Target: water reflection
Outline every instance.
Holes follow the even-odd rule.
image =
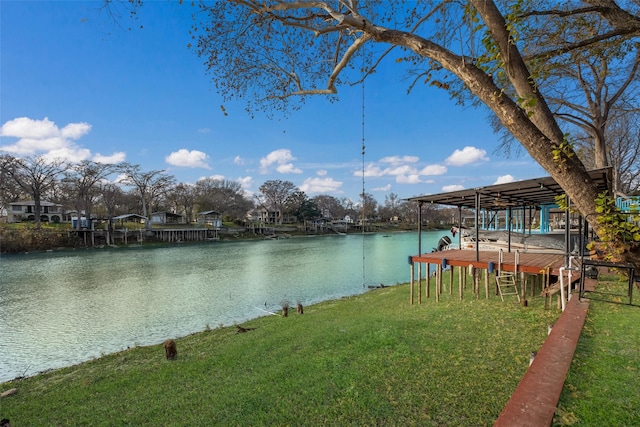
[[[409,281],[407,257],[417,251],[417,233],[395,233],[386,237],[379,235],[359,235],[294,238],[286,240],[219,243],[148,249],[138,248],[0,256],[0,382],[22,375],[31,375],[43,370],[70,365],[132,346],[158,343],[169,337],[179,337],[211,327],[239,323],[265,314],[263,309],[277,311],[282,302],[309,304],[363,292],[363,245],[366,284],[394,284]],[[433,247],[442,233],[423,233],[423,247]]]

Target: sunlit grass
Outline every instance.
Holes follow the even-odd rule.
[[[8,418],[16,425],[150,425],[364,425],[475,426],[492,425],[528,367],[530,352],[539,348],[547,335],[547,323],[553,322],[559,314],[557,310],[543,310],[544,298],[534,298],[526,308],[515,302],[503,302],[497,297],[476,300],[469,289],[462,302],[444,292],[438,304],[433,296],[420,304],[410,305],[408,284],[369,291],[362,295],[305,307],[305,315],[290,313],[289,317],[267,316],[242,324],[255,329],[246,333],[236,333],[236,327],[209,330],[176,340],[179,354],[175,362],[166,361],[161,346],[142,347],[111,355],[80,365],[5,384],[0,389],[18,387],[18,395],[0,400],[0,417]]]
[[[613,275],[600,276],[596,290],[601,294],[593,294],[594,298],[607,298],[610,302],[592,300],[586,321],[561,397],[555,419],[555,425],[598,426],[627,426],[640,425],[640,393],[638,383],[640,376],[640,307],[620,303],[629,301],[626,295],[628,279]],[[640,296],[637,288],[634,288],[636,301]]]

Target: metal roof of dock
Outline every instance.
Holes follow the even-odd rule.
[[[147,218],[143,216],[136,214],[125,214],[123,215],[115,216],[111,219],[115,220],[134,219],[141,219],[147,220]]]
[[[566,193],[551,176],[544,177],[488,186],[442,193],[413,197],[406,200],[422,203],[427,203],[472,208],[476,208],[476,194],[479,194],[479,205],[484,209],[503,209],[508,206],[527,207],[556,204],[556,197]],[[609,191],[611,168],[595,169],[588,172],[600,192]]]

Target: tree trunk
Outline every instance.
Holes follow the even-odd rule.
[[[505,70],[521,98],[536,100],[525,110],[502,92],[489,75],[477,67],[468,59],[457,55],[441,46],[414,34],[374,26],[369,23],[346,17],[345,21],[357,28],[361,28],[377,41],[405,47],[422,56],[436,61],[459,78],[469,89],[475,95],[493,111],[505,127],[517,138],[533,159],[541,165],[559,184],[582,215],[590,220],[591,227],[599,236],[603,236],[603,226],[594,220],[596,209],[596,199],[599,195],[597,186],[593,183],[585,167],[571,147],[567,143],[561,130],[542,96],[531,83],[533,81],[517,49],[510,39],[504,19],[492,2],[483,0],[473,0],[474,5],[494,37],[503,58],[508,58]],[[627,253],[625,259],[640,268],[637,256]]]
[[[147,208],[146,197],[143,196],[142,199],[143,216],[145,217],[145,230],[150,230],[151,228],[150,218],[148,217]]]
[[[42,209],[41,206],[41,196],[40,192],[34,190],[33,194],[34,198],[34,221],[37,228],[41,227],[41,222],[40,218]]]
[[[594,139],[594,165],[596,169],[604,168],[609,166],[605,136],[603,130],[598,129],[593,133]]]

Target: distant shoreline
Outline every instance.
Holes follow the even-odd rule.
[[[67,251],[104,249],[113,249],[151,247],[171,247],[183,245],[235,242],[242,241],[273,240],[283,238],[318,237],[325,236],[371,234],[413,232],[418,232],[417,227],[405,228],[378,226],[375,230],[362,232],[354,231],[343,233],[326,232],[322,233],[303,233],[293,227],[285,227],[271,235],[254,234],[243,229],[237,229],[237,233],[229,232],[221,233],[217,239],[211,241],[195,240],[187,240],[175,242],[166,242],[147,237],[147,241],[125,244],[106,245],[101,243],[94,246],[85,246],[78,236],[72,236],[78,230],[68,229],[41,228],[9,229],[0,225],[0,255],[23,255],[33,253],[62,252]],[[10,234],[19,234],[18,238],[20,245],[18,251],[12,243],[17,237]],[[424,232],[448,230],[448,226],[444,228],[423,229]],[[186,226],[183,230],[191,230]],[[11,250],[4,250],[7,246]],[[53,239],[52,235],[58,238]],[[99,232],[103,230],[94,230]]]

